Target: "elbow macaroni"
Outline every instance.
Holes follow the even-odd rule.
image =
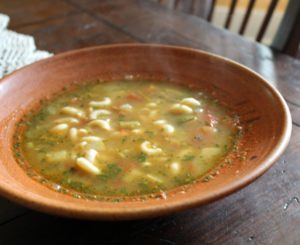
[[[162,153],[162,149],[160,148],[158,148],[150,143],[149,141],[144,141],[141,145],[141,150],[146,154],[150,155],[154,155]]]
[[[112,113],[108,110],[102,109],[98,110],[95,110],[90,113],[90,119],[94,120],[95,119],[96,119],[100,116],[106,115],[110,115]]]
[[[99,169],[88,160],[86,158],[80,157],[76,159],[76,163],[79,168],[86,172],[90,174],[97,175],[101,173],[100,169]]]
[[[61,136],[66,135],[68,131],[69,125],[65,123],[61,123],[63,124],[59,124],[53,127],[50,131],[52,133],[56,135],[60,135]]]
[[[95,107],[105,107],[111,105],[112,102],[110,98],[109,97],[105,97],[102,101],[91,101],[89,104],[90,106]]]
[[[181,100],[181,104],[186,105],[192,107],[196,107],[201,105],[201,103],[197,100],[193,98],[183,98],[185,99]]]
[[[100,128],[104,129],[108,131],[112,130],[112,129],[110,125],[110,119],[102,120],[100,119],[96,119],[98,120],[94,120],[89,123],[89,125],[94,126],[96,126]]]
[[[191,114],[193,112],[192,108],[191,108],[188,106],[180,104],[174,104],[171,108],[171,110],[170,108],[171,113],[176,114]]]
[[[85,113],[81,110],[74,107],[68,106],[64,107],[61,110],[62,113],[67,114],[71,116],[75,116],[79,118],[83,118],[85,117]]]

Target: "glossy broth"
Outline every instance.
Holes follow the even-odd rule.
[[[33,169],[47,180],[55,183],[60,188],[65,188],[76,192],[101,196],[124,196],[141,195],[165,191],[189,183],[204,176],[219,163],[225,159],[228,153],[236,143],[238,138],[238,121],[231,115],[214,99],[202,93],[181,86],[168,83],[152,83],[144,81],[115,81],[86,85],[70,92],[66,92],[41,106],[37,112],[27,118],[25,122],[26,127],[19,143],[21,156]]]

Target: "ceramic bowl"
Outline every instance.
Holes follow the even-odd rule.
[[[141,44],[114,45],[101,46],[66,52],[23,68],[2,79],[0,87],[0,195],[33,209],[53,214],[77,218],[113,220],[134,219],[159,216],[206,204],[219,199],[242,188],[264,173],[276,161],[287,145],[291,134],[291,117],[287,106],[280,93],[258,74],[235,62],[212,54],[193,49],[170,46]],[[80,82],[98,79],[109,80],[123,79],[129,75],[148,80],[166,80],[180,83],[184,85],[193,84],[195,89],[204,90],[211,94],[240,116],[241,123],[246,130],[242,138],[243,144],[240,150],[247,150],[247,155],[220,169],[220,174],[211,181],[207,182],[200,182],[189,186],[186,192],[179,192],[174,189],[169,192],[166,199],[160,198],[149,198],[143,201],[131,200],[116,202],[78,199],[62,193],[57,192],[30,178],[15,160],[13,152],[13,138],[16,124],[23,114],[36,102],[53,94],[76,81]]]

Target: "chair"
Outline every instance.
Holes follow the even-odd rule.
[[[274,49],[295,57],[300,56],[299,46],[300,40],[300,0],[289,0],[287,7],[280,25],[272,42],[271,47]],[[217,0],[157,0],[159,3],[188,14],[197,15],[211,23]],[[264,18],[261,24],[255,39],[257,42],[261,42],[265,34],[275,9],[279,1],[280,0],[272,0],[266,10]],[[243,35],[248,24],[256,0],[248,0],[248,4],[238,31],[239,35]],[[231,0],[226,18],[223,26],[225,29],[229,29],[232,22],[232,18],[236,9],[237,0]]]

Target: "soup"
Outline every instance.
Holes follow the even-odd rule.
[[[226,161],[228,154],[237,143],[240,130],[237,118],[232,115],[213,98],[201,92],[170,83],[157,83],[142,81],[113,81],[90,84],[78,88],[70,92],[66,92],[50,101],[43,103],[39,110],[30,114],[20,123],[22,130],[15,145],[17,157],[22,164],[27,163],[27,168],[38,174],[45,183],[50,182],[57,190],[82,195],[91,195],[96,197],[109,196],[138,196],[165,191],[199,180],[207,181],[213,176],[206,174],[220,163]]]

